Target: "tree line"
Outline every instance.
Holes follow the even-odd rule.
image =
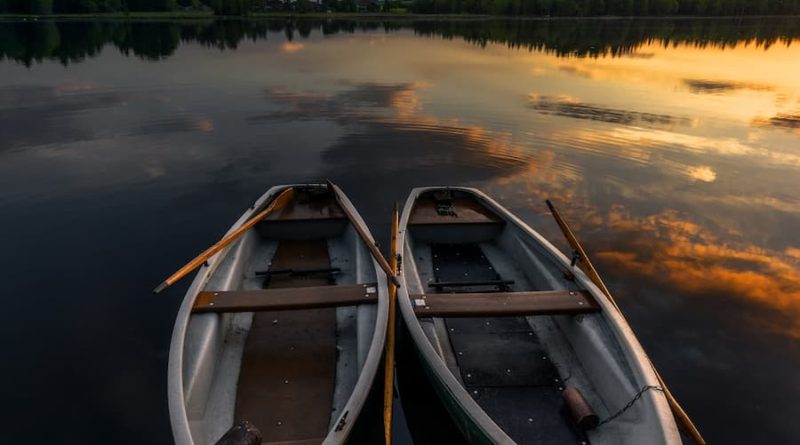
[[[209,9],[218,14],[233,15],[244,15],[266,2],[259,0],[0,0],[0,13],[35,14],[51,14],[125,12],[149,12],[174,11],[182,8],[201,9]]]
[[[106,45],[112,45],[123,54],[153,60],[166,58],[173,54],[182,43],[195,43],[209,48],[234,49],[244,40],[290,40],[308,37],[315,33],[330,35],[341,33],[412,30],[416,35],[448,39],[459,38],[480,46],[490,43],[501,43],[510,47],[550,53],[563,57],[613,57],[634,54],[641,45],[648,42],[659,42],[666,46],[688,44],[700,47],[731,47],[743,42],[766,48],[775,44],[787,44],[800,39],[800,21],[789,18],[757,19],[686,20],[682,19],[606,21],[565,20],[549,21],[532,21],[508,19],[493,20],[271,20],[107,21],[54,21],[0,22],[0,60],[9,59],[26,65],[47,60],[55,60],[65,65],[98,56]]]
[[[731,16],[800,14],[800,0],[415,0],[413,11],[423,13],[464,13],[515,16],[661,16],[676,15],[699,16]]]
[[[800,14],[800,0],[415,0],[402,2],[417,13],[482,14],[513,16],[664,16],[668,15],[719,16],[774,15]],[[0,13],[39,14],[62,13],[96,13],[109,12],[172,11],[184,8],[199,10],[208,9],[219,15],[246,15],[252,12],[271,11],[294,11],[299,12],[322,11],[355,11],[371,2],[351,0],[324,0],[318,3],[307,0],[79,0],[0,0]],[[380,1],[372,2],[374,6],[380,3],[385,11],[401,3],[396,0]]]

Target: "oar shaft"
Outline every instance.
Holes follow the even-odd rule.
[[[294,196],[294,188],[288,187],[277,196],[269,205],[266,209],[251,218],[234,231],[207,249],[173,274],[158,286],[153,293],[158,293],[170,286],[194,270],[201,265],[212,256],[217,253],[230,244],[262,220],[275,211],[281,209],[292,200]]]
[[[390,266],[377,247],[367,234],[362,225],[356,220],[355,216],[349,208],[343,201],[336,186],[330,181],[326,181],[337,202],[340,206],[345,215],[351,223],[359,236],[366,245],[374,259],[378,262],[379,266],[394,284],[399,287],[400,284]]]
[[[608,298],[611,303],[617,310],[620,316],[625,320],[625,317],[611,293],[603,281],[580,243],[573,233],[569,226],[551,202],[546,199],[546,203],[558,225],[572,248],[578,253],[580,261],[584,267],[586,274],[591,280]],[[698,445],[706,445],[706,442],[697,428],[672,394],[650,359],[647,358],[663,391],[667,399],[669,405],[678,423],[692,438]]]
[[[619,309],[617,303],[609,290],[594,267],[585,251],[567,223],[561,216],[550,200],[546,200],[546,203],[557,223],[571,247],[578,253],[580,261],[584,266],[589,277],[608,298],[618,311]]]
[[[389,279],[389,312],[385,358],[384,393],[384,421],[385,445],[391,445],[392,437],[393,401],[395,355],[396,306],[397,286]],[[391,251],[390,265],[392,272],[395,276],[398,272],[398,248],[397,244],[399,223],[398,211],[395,207],[392,223]]]

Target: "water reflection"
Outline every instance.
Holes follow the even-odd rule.
[[[725,295],[749,300],[760,305],[766,305],[781,313],[793,313],[800,316],[800,268],[792,250],[774,251],[750,244],[745,240],[733,242],[729,233],[717,235],[696,223],[691,217],[674,210],[667,210],[639,218],[622,205],[615,205],[605,215],[592,221],[619,233],[611,251],[600,249],[596,255],[610,268],[618,268],[677,289],[685,295]],[[790,317],[793,323],[769,323],[762,319],[747,320],[756,323],[751,329],[764,329],[800,338],[800,318]]]
[[[800,353],[800,248],[795,231],[800,225],[800,86],[800,33],[797,20],[747,20],[547,21],[305,21],[79,22],[0,23],[0,199],[5,249],[18,254],[0,257],[0,269],[8,271],[7,293],[34,297],[9,299],[3,327],[34,337],[11,345],[10,360],[21,365],[7,381],[34,381],[38,392],[7,390],[19,412],[40,411],[59,429],[83,440],[100,431],[79,417],[62,417],[72,406],[59,400],[82,400],[80,412],[104,416],[103,442],[169,442],[163,395],[160,389],[169,330],[180,290],[163,300],[142,302],[154,281],[220,234],[233,218],[269,185],[327,177],[343,185],[378,237],[386,241],[388,211],[416,185],[459,184],[480,186],[555,241],[562,239],[541,201],[552,197],[571,221],[615,291],[650,355],[713,443],[795,443]],[[79,363],[66,371],[70,378],[98,388],[87,397],[81,387],[62,387],[48,374],[50,349],[68,351],[80,343]],[[731,430],[731,421],[764,426],[750,431]],[[25,322],[42,319],[33,335]]]
[[[2,125],[2,136],[0,140],[0,151],[17,147],[34,146],[52,143],[63,143],[91,139],[94,134],[90,127],[78,124],[80,115],[91,111],[112,108],[121,104],[124,99],[120,93],[112,91],[90,91],[85,86],[65,85],[54,87],[30,85],[26,86],[0,87],[0,125]],[[38,131],[44,126],[49,131]]]
[[[574,98],[567,96],[561,96],[553,98],[532,93],[529,96],[531,108],[543,114],[548,114],[577,119],[582,119],[598,121],[615,124],[647,126],[662,126],[691,125],[692,121],[688,118],[661,114],[657,114],[607,108],[579,102]]]
[[[767,85],[752,84],[737,82],[715,80],[695,79],[685,79],[684,83],[689,87],[692,92],[699,94],[722,94],[732,92],[738,90],[771,91],[773,88]]]
[[[367,83],[351,85],[336,94],[330,95],[274,89],[267,92],[267,100],[284,106],[281,111],[247,118],[252,123],[270,121],[331,120],[346,128],[346,135],[327,148],[322,156],[323,166],[322,175],[326,177],[341,177],[353,172],[382,176],[387,175],[412,175],[416,183],[438,183],[445,178],[459,183],[484,180],[526,168],[531,157],[509,140],[509,135],[462,123],[457,119],[441,119],[422,112],[419,92],[428,86],[423,82],[400,84]]]
[[[302,49],[303,43],[292,42],[296,36],[305,39],[316,33],[331,35],[342,33],[413,30],[416,35],[449,38],[457,37],[483,47],[491,43],[501,43],[509,47],[551,53],[561,57],[587,57],[620,56],[638,59],[650,59],[654,54],[639,51],[640,45],[657,40],[665,47],[687,45],[699,48],[729,48],[744,44],[766,49],[776,44],[788,45],[800,37],[800,24],[794,19],[759,19],[747,18],[732,20],[608,20],[604,21],[568,20],[468,20],[452,21],[430,20],[238,20],[145,22],[141,21],[64,21],[0,22],[0,57],[28,65],[50,59],[66,64],[98,56],[106,45],[112,45],[124,54],[131,54],[147,60],[158,60],[172,55],[181,43],[198,42],[205,46],[221,49],[235,49],[244,40],[266,39],[269,32],[283,32],[288,40],[281,48],[290,53]],[[703,80],[687,80],[687,84],[698,92],[715,92],[738,87],[730,84]]]
[[[800,129],[800,111],[796,114],[784,113],[779,113],[773,117],[767,118],[755,117],[752,123],[757,126],[770,126],[783,129],[794,130]]]

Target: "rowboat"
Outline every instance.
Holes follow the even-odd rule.
[[[451,187],[414,188],[403,208],[396,244],[401,257],[397,303],[427,380],[468,444],[681,444],[681,438],[662,385],[640,344],[615,304],[578,267],[542,236],[482,192],[469,188]]]
[[[256,429],[249,443],[338,444],[350,440],[381,361],[387,323],[388,294],[387,283],[372,252],[375,244],[369,230],[346,196],[333,183],[271,187],[239,219],[227,234],[242,235],[204,263],[188,290],[177,315],[170,348],[168,370],[168,396],[171,425],[176,445],[215,444],[221,437]],[[256,215],[263,215],[266,208],[270,214],[252,225]]]

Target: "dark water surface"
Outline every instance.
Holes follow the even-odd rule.
[[[25,443],[32,435],[61,443],[170,443],[165,370],[172,321],[187,283],[157,297],[149,293],[156,283],[220,236],[247,206],[270,185],[323,178],[336,180],[357,205],[379,240],[388,239],[390,210],[416,185],[471,185],[483,189],[551,239],[561,238],[542,201],[553,198],[590,251],[658,369],[712,444],[799,443],[800,433],[800,196],[800,19],[765,20],[519,21],[443,21],[0,22],[0,230],[3,297],[0,326],[6,346],[0,370],[3,411],[0,443]]]

